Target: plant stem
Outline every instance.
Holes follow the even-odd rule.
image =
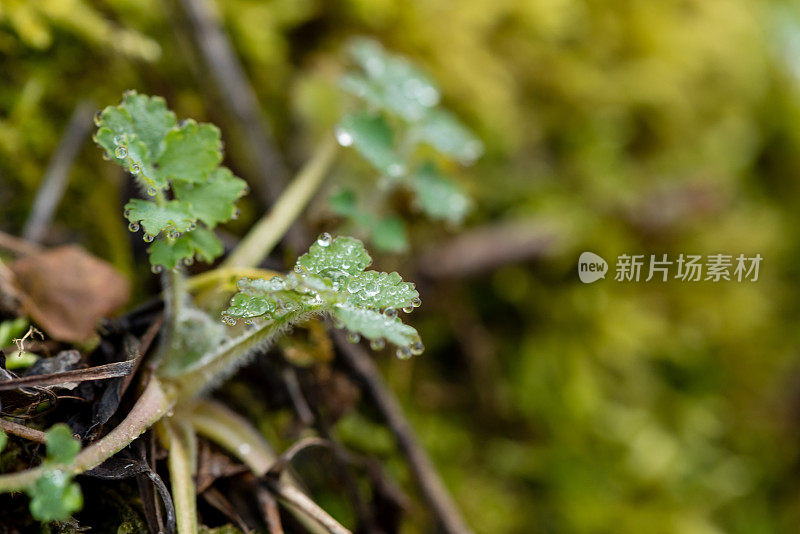
[[[225,449],[247,466],[258,477],[264,476],[277,459],[273,450],[256,428],[247,420],[218,402],[200,399],[187,413],[182,412],[178,415],[190,422],[198,433]],[[284,501],[283,503],[292,515],[312,534],[325,534],[330,531],[321,525],[318,520],[304,510]],[[290,474],[286,474],[289,486],[295,484]]]
[[[43,444],[45,443],[45,433],[14,422],[3,419],[0,419],[0,431],[26,439]]]
[[[302,211],[322,183],[325,176],[334,159],[337,145],[334,138],[330,137],[318,148],[313,156],[300,171],[274,205],[271,211],[263,217],[249,232],[237,247],[222,264],[223,267],[250,267],[259,265],[268,255]]]
[[[268,484],[269,488],[276,496],[279,501],[293,509],[299,509],[312,518],[325,528],[328,533],[335,534],[352,534],[350,530],[346,529],[305,494],[298,489],[288,484],[282,484],[276,480]]]
[[[162,282],[164,301],[163,327],[161,331],[161,335],[159,349],[152,363],[161,363],[171,352],[172,346],[176,338],[176,333],[178,329],[178,319],[186,297],[185,280],[183,273],[178,269],[167,269],[162,276]]]
[[[306,309],[287,313],[281,318],[271,320],[233,340],[229,344],[222,346],[219,351],[200,364],[181,373],[165,378],[174,387],[175,399],[179,402],[189,399],[223,381],[240,366],[247,362],[250,355],[254,355],[258,349],[268,346],[274,336],[282,331],[288,326],[297,322],[317,310]]]
[[[186,422],[182,422],[173,418],[165,418],[161,423],[165,444],[169,451],[168,458],[168,464],[171,492],[175,508],[178,534],[195,534],[198,530],[195,484],[193,478],[195,467],[196,439],[193,428]]]
[[[276,455],[261,434],[244,418],[218,402],[207,400],[202,400],[197,402],[189,413],[180,415],[190,422],[199,434],[206,437],[229,451],[252,471],[257,476],[264,476],[276,459]]]
[[[125,419],[108,434],[80,452],[72,463],[61,468],[76,475],[96,467],[131,443],[151,426],[165,415],[172,406],[172,401],[162,387],[159,381],[153,377]],[[23,490],[32,484],[46,471],[41,466],[16,473],[0,475],[0,493]]]

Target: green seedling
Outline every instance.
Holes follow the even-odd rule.
[[[433,81],[405,58],[387,53],[378,42],[361,38],[352,41],[347,51],[357,68],[340,79],[340,86],[345,92],[355,97],[357,110],[344,116],[336,128],[336,137],[340,145],[353,148],[378,174],[379,187],[368,191],[344,188],[331,197],[331,206],[335,212],[350,221],[360,232],[370,234],[375,245],[382,250],[399,251],[407,249],[408,241],[405,223],[396,215],[378,215],[375,211],[395,189],[401,188],[413,193],[413,206],[431,218],[453,224],[460,224],[468,214],[473,202],[460,185],[445,169],[454,165],[472,165],[483,152],[483,144],[455,116],[440,105],[441,92]]]
[[[196,430],[216,440],[260,474],[265,471],[263,459],[271,455],[247,429],[224,431],[232,424],[228,415],[205,416],[200,425],[193,423],[205,404],[200,395],[227,377],[253,355],[262,351],[291,327],[316,316],[329,316],[337,327],[346,328],[351,342],[366,338],[375,350],[393,343],[399,357],[406,358],[424,351],[417,330],[403,323],[397,310],[409,312],[421,304],[418,291],[398,274],[367,270],[372,260],[359,239],[322,234],[288,274],[265,277],[243,276],[228,308],[220,316],[192,301],[183,267],[197,260],[211,262],[223,253],[213,228],[237,216],[236,201],[248,191],[245,183],[220,164],[223,158],[219,129],[190,120],[178,121],[162,99],[127,91],[119,105],[107,107],[95,116],[97,131],[94,138],[109,159],[123,167],[141,187],[143,197],[127,202],[124,213],[131,231],[143,233],[153,272],[161,274],[164,287],[165,313],[160,345],[152,357],[154,372],[126,419],[102,439],[81,450],[65,425],[55,425],[47,434],[47,458],[41,466],[18,473],[0,475],[0,491],[26,491],[31,497],[31,511],[38,520],[62,520],[81,507],[82,497],[74,477],[102,463],[155,425],[170,453],[168,464],[179,533],[195,532],[197,526],[192,475]],[[331,161],[333,143],[326,143],[322,151],[287,189],[286,194],[242,242],[243,251],[233,251],[233,265],[220,268],[227,273],[256,266],[309,201]],[[249,324],[234,328],[238,319]],[[291,513],[304,514],[289,505]]]

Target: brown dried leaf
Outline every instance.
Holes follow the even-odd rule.
[[[52,338],[67,342],[80,342],[92,337],[97,321],[120,307],[127,302],[130,292],[129,282],[108,263],[89,254],[80,247],[73,245],[68,245],[23,257],[9,265],[21,294],[22,305],[31,318]]]

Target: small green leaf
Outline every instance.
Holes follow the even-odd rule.
[[[213,232],[206,228],[199,227],[183,234],[179,238],[172,240],[156,240],[149,248],[151,265],[160,266],[166,269],[173,269],[183,263],[191,262],[192,258],[196,255],[204,261],[210,263],[224,252],[222,244]]]
[[[424,119],[412,129],[411,136],[436,148],[439,152],[457,159],[460,163],[470,165],[482,155],[484,148],[482,142],[451,113],[440,109],[436,109],[427,114]]]
[[[388,216],[379,220],[372,228],[372,240],[375,246],[382,251],[395,253],[407,250],[409,246],[408,237],[405,223],[399,216]]]
[[[144,144],[146,151],[143,156],[154,162],[161,153],[162,148],[161,144],[166,134],[176,123],[175,114],[168,109],[163,98],[157,96],[153,97],[138,94],[134,90],[124,93],[123,99],[120,105],[107,107],[99,116],[99,128],[106,128],[115,136],[134,136]],[[111,157],[118,146],[102,144]]]
[[[410,177],[410,184],[416,194],[416,201],[425,213],[432,218],[457,223],[461,223],[472,207],[472,201],[454,181],[442,174],[434,164],[429,162],[425,164]]]
[[[322,234],[308,252],[298,260],[294,271],[284,276],[275,276],[269,279],[243,279],[238,282],[239,291],[231,300],[229,308],[223,312],[223,321],[234,325],[236,318],[253,319],[259,317],[269,321],[293,322],[311,313],[327,312],[353,334],[360,334],[374,341],[373,346],[378,349],[387,340],[398,345],[398,356],[405,357],[421,353],[424,348],[415,329],[402,323],[398,317],[396,308],[402,308],[407,312],[420,305],[419,294],[411,283],[404,282],[398,273],[386,273],[363,270],[372,261],[359,240],[346,237],[331,238],[330,234]]]
[[[147,200],[133,199],[125,207],[131,230],[137,231],[140,225],[145,229],[144,239],[149,242],[164,234],[148,248],[154,272],[192,262],[195,256],[210,262],[223,253],[223,246],[210,229],[236,215],[235,201],[246,192],[247,184],[219,165],[222,160],[222,146],[219,130],[213,125],[186,120],[178,124],[174,114],[168,110],[163,99],[127,92],[120,105],[107,108],[95,118],[99,129],[94,139],[114,161],[131,172],[146,189],[151,198]],[[210,228],[197,228],[197,223],[205,224]]]
[[[107,107],[98,115],[97,122],[98,130],[95,139],[99,145],[105,149],[108,157],[116,161],[127,170],[134,169],[138,179],[146,185],[162,189],[168,185],[165,179],[158,175],[152,164],[159,156],[163,149],[162,143],[165,135],[176,123],[175,115],[167,109],[165,101],[159,97],[150,97],[131,91],[126,92],[120,105]]]
[[[360,113],[345,116],[337,127],[337,138],[341,144],[346,146],[351,145],[380,172],[387,176],[396,177],[403,175],[406,171],[405,166],[399,156],[395,153],[393,135],[392,130],[382,116]]]
[[[303,255],[298,259],[297,264],[301,269],[314,274],[323,274],[328,271],[340,271],[349,275],[355,274],[362,271],[373,262],[360,240],[354,238],[346,237],[337,237],[326,243],[319,240],[310,247],[309,252]]]
[[[72,477],[62,470],[47,470],[28,491],[31,497],[30,508],[33,517],[40,521],[62,521],[66,519],[74,512],[82,508],[83,500],[80,488],[77,483],[72,482]]]
[[[345,327],[351,331],[357,332],[370,340],[385,339],[400,347],[411,347],[419,341],[419,334],[413,327],[406,325],[397,317],[389,317],[385,314],[372,310],[363,309],[343,304],[335,307],[333,316],[343,323]]]
[[[158,173],[164,180],[194,183],[202,183],[208,178],[211,172],[215,170],[222,160],[220,131],[215,125],[205,123],[200,124],[188,118],[179,128],[171,129],[164,138],[164,149],[158,160]]]
[[[186,202],[174,200],[168,201],[162,205],[140,199],[132,199],[125,207],[126,217],[133,223],[141,223],[146,233],[155,237],[163,231],[170,230],[181,232],[186,232],[196,221],[192,214],[190,205]]]
[[[246,192],[247,188],[246,182],[234,176],[230,170],[224,167],[219,167],[213,171],[209,180],[201,183],[196,183],[175,182],[174,187],[175,195],[178,200],[187,202],[194,217],[202,221],[211,227],[231,219],[237,211],[234,202]]]
[[[189,242],[181,238],[174,240],[165,240],[167,239],[156,240],[148,249],[150,256],[150,261],[154,268],[154,272],[158,272],[162,269],[173,269],[180,265],[186,260],[194,256],[194,250]]]
[[[94,138],[96,142],[106,149],[108,158],[114,161],[127,171],[136,170],[136,179],[147,188],[151,187],[161,189],[168,187],[166,180],[162,179],[152,165],[146,144],[131,133],[118,135],[107,128],[101,127]]]
[[[48,460],[58,464],[68,464],[72,462],[80,450],[80,444],[73,436],[71,429],[66,424],[60,423],[51,427],[45,434],[45,440]]]
[[[64,465],[69,464],[74,460],[80,450],[80,444],[72,435],[70,428],[62,422],[51,427],[45,434],[45,439],[47,455],[43,464],[45,471],[27,491],[31,497],[30,508],[32,514],[38,521],[48,521],[63,520],[82,507],[83,500],[79,485],[73,482],[73,476],[66,470],[59,468]]]
[[[355,192],[349,189],[340,189],[329,197],[329,204],[334,213],[342,216],[346,216],[350,217],[358,211]]]
[[[199,227],[182,235],[177,241],[181,242],[185,242],[193,249],[195,254],[204,261],[208,263],[212,262],[224,252],[224,248],[221,242],[216,236],[213,231],[207,228]]]
[[[371,105],[392,112],[411,122],[422,119],[429,109],[437,105],[440,100],[439,90],[429,77],[424,74],[403,57],[387,53],[380,44],[373,40],[361,38],[353,40],[349,48],[350,55],[362,68],[367,78],[354,75],[345,76],[340,84],[343,89],[363,99]]]
[[[395,272],[389,273],[374,271],[364,271],[348,278],[346,286],[346,303],[356,307],[369,308],[401,308],[413,306],[419,295],[412,283],[402,281],[401,276]]]

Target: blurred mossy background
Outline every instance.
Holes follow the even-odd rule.
[[[350,36],[370,35],[424,67],[441,85],[445,103],[479,134],[487,148],[484,158],[458,175],[477,203],[464,227],[456,230],[410,217],[412,250],[377,260],[414,280],[426,253],[464,235],[513,226],[549,236],[537,253],[499,256],[491,268],[432,274],[420,284],[424,305],[414,317],[429,350],[409,363],[379,357],[387,376],[471,525],[480,533],[795,533],[800,520],[800,211],[800,12],[794,2],[729,0],[350,0],[221,0],[215,3],[287,161],[295,170],[309,154],[315,140],[337,120],[342,103],[335,79],[345,69],[342,48]],[[229,165],[247,180],[254,176],[239,159],[242,149],[177,0],[0,0],[0,230],[19,234],[46,167],[75,105],[88,97],[100,107],[115,103],[126,88],[164,96],[178,115],[218,123],[228,144]],[[141,251],[134,248],[120,206],[131,193],[125,177],[87,140],[74,167],[48,241],[81,243],[135,279],[141,301],[154,289]],[[592,250],[612,262],[619,254],[761,254],[764,259],[757,283],[616,283],[612,277],[589,286],[578,282],[575,265],[581,251]],[[350,446],[383,457],[407,490],[415,491],[389,437],[367,407],[342,418],[336,431]],[[251,199],[229,232],[239,235],[264,209]],[[313,228],[330,230],[323,197],[306,216]],[[411,507],[407,532],[431,530],[425,511]],[[336,173],[350,172],[345,156]],[[496,238],[483,243],[502,249]]]

